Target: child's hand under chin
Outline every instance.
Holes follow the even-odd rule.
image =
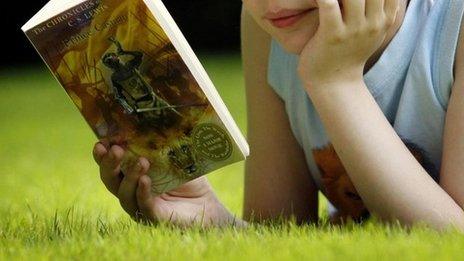
[[[394,23],[399,9],[399,0],[343,0],[342,8],[337,0],[317,0],[319,8],[319,18],[320,24],[317,33],[307,44],[301,53],[298,71],[308,93],[319,86],[340,82],[355,81],[362,80],[364,67],[368,59],[380,48],[386,37],[388,31]]]

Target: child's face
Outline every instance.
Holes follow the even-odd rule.
[[[299,54],[307,43],[316,33],[319,21],[318,10],[318,6],[315,0],[242,0],[245,8],[248,12],[261,27],[274,38],[289,52]]]

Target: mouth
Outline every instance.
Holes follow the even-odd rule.
[[[308,14],[313,11],[317,9],[318,8],[310,8],[312,9],[298,10],[282,10],[278,12],[269,12],[263,17],[266,19],[274,26],[278,28],[286,28],[290,27],[294,25]]]

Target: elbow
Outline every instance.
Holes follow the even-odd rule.
[[[456,231],[464,234],[464,209],[457,204],[453,204],[443,209],[437,210],[434,211],[434,215],[432,215],[433,219],[431,222],[437,230],[442,232],[451,231]]]
[[[453,229],[451,230],[457,231],[461,233],[464,233],[464,211],[462,208],[458,208],[460,209],[453,215],[448,218],[448,222],[445,223],[444,230]]]
[[[441,209],[439,210],[426,211],[421,214],[412,212],[406,213],[402,216],[383,215],[378,213],[372,215],[374,218],[382,223],[392,225],[396,224],[406,229],[411,229],[423,227],[431,229],[436,231],[445,233],[453,231],[455,232],[464,233],[464,210],[460,208],[456,209],[446,210]]]

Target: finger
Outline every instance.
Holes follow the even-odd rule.
[[[136,195],[136,191],[138,183],[139,178],[143,175],[145,175],[149,168],[149,164],[148,160],[144,158],[139,158],[135,163],[130,165],[131,166],[124,167],[124,171],[125,175],[120,185],[118,192],[118,197],[122,207],[124,208],[126,212],[134,217],[138,209]]]
[[[343,18],[346,24],[348,24],[356,26],[360,25],[364,22],[365,18],[365,2],[368,1],[376,1],[374,0],[344,0],[342,1],[343,5]]]
[[[369,20],[373,20],[374,19],[379,18],[383,15],[384,9],[385,0],[367,0],[366,3],[366,16]]]
[[[99,165],[101,164],[101,161],[103,157],[108,151],[104,145],[102,143],[98,142],[94,145],[93,152],[93,157],[96,163]]]
[[[110,141],[106,138],[102,138],[104,139],[100,139],[99,142],[100,143],[104,146],[105,146],[106,149],[109,150],[111,146]]]
[[[340,6],[337,0],[316,0],[319,7],[319,13],[320,27],[322,28],[326,28],[329,30],[333,30],[342,27],[343,23],[343,20],[341,12]]]
[[[396,19],[397,13],[398,13],[400,4],[399,5],[399,0],[385,0],[385,5],[384,10],[388,20],[389,24],[393,24]]]
[[[124,155],[124,150],[120,147],[114,144],[110,149],[108,153],[102,157],[100,167],[100,176],[107,189],[112,193],[117,196],[117,193],[122,179],[121,175],[121,169],[120,165]]]
[[[154,197],[152,193],[151,192],[151,179],[146,175],[144,175],[139,178],[138,185],[136,193],[136,198],[138,207],[140,212],[141,212],[142,216],[149,220],[154,221],[155,215],[153,212],[154,202]]]

